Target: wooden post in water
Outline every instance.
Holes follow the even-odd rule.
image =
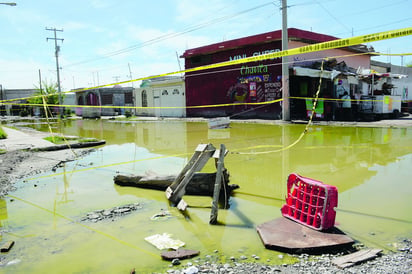
[[[224,145],[222,144],[221,143],[220,150],[216,151],[215,156],[218,152],[218,156],[216,164],[217,171],[216,176],[214,188],[214,192],[213,197],[211,214],[209,223],[212,224],[216,224],[217,222],[218,210],[218,204],[220,193],[221,188],[222,180],[223,179],[222,174],[224,167],[224,158],[226,153],[226,149]]]

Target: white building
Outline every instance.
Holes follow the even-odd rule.
[[[135,96],[134,94],[136,108],[135,113],[136,116],[174,117],[186,117],[186,107],[185,84],[183,77],[174,77],[168,76],[166,77],[161,77],[143,81],[140,88],[135,89]]]
[[[387,73],[406,76],[407,77],[400,77],[392,79],[390,83],[393,85],[393,91],[394,95],[401,96],[402,104],[402,112],[412,112],[412,67],[399,66],[388,63],[385,63],[372,60],[371,63],[371,69],[372,69],[380,73]]]

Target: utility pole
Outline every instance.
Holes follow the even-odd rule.
[[[39,84],[40,94],[43,95],[42,86],[41,74],[41,70],[39,68]]]
[[[115,83],[119,82],[120,78],[120,76],[113,76],[112,78],[114,79]]]
[[[282,118],[285,122],[290,120],[290,110],[289,105],[290,107],[289,96],[289,77],[288,56],[283,56],[282,59],[282,97],[283,101],[282,108]],[[282,0],[282,51],[288,50],[288,39],[287,16],[287,0]]]
[[[130,80],[133,80],[132,75],[130,64],[131,63],[128,63],[129,73]],[[134,82],[133,81],[131,82],[132,88],[134,88]]]
[[[60,46],[57,45],[57,41],[60,40],[62,43],[64,39],[60,38],[57,38],[57,36],[56,32],[58,31],[63,32],[63,29],[59,30],[55,28],[47,28],[46,26],[46,30],[55,32],[54,33],[54,38],[47,38],[46,41],[50,40],[54,40],[55,42],[55,53],[56,63],[57,77],[58,91],[59,107],[59,111],[60,117],[63,117],[63,110],[61,106],[62,104],[61,90],[60,79],[60,74],[59,72],[60,70],[58,58],[60,49]]]

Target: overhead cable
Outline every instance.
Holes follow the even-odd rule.
[[[261,5],[248,9],[242,11],[234,14],[224,16],[195,25],[187,28],[182,31],[178,32],[170,33],[156,37],[147,41],[137,44],[115,51],[106,54],[100,57],[95,58],[74,63],[69,64],[64,67],[74,66],[99,60],[125,53],[140,48],[165,40],[179,36],[214,24],[219,23],[224,21],[238,16],[249,12],[272,4],[272,2],[268,2]]]

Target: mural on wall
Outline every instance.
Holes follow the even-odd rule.
[[[281,75],[274,78],[269,74],[267,65],[262,64],[254,67],[242,66],[240,70],[240,75],[232,86],[227,90],[227,95],[232,103],[250,103],[272,101],[282,97],[281,90]],[[246,106],[243,109],[251,108],[254,106]]]
[[[227,93],[227,95],[231,100],[231,102],[236,103],[244,103],[248,102],[249,97],[248,99],[249,88],[247,84],[245,83],[240,83],[238,82],[230,87]]]

